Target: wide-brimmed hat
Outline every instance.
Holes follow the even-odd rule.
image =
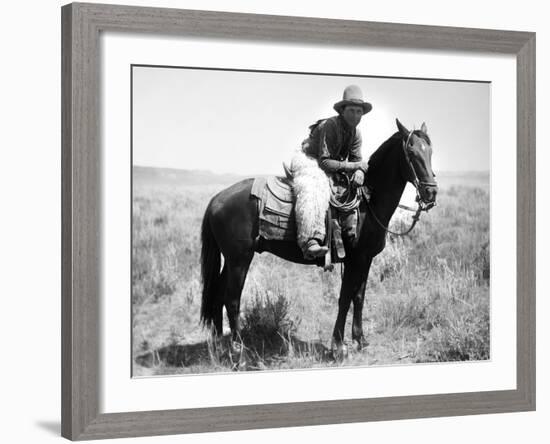
[[[361,90],[359,86],[355,85],[351,85],[346,87],[343,94],[343,99],[335,104],[334,105],[334,110],[336,110],[339,114],[343,108],[348,105],[362,106],[364,115],[372,110],[372,104],[368,102],[363,101],[363,95]]]

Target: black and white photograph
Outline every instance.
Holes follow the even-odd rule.
[[[544,3],[526,0],[511,8],[501,2],[465,0],[455,4],[426,0],[416,2],[197,0],[92,0],[78,1],[7,2],[3,10],[2,171],[3,330],[2,443],[50,443],[124,439],[124,443],[249,444],[372,442],[417,444],[546,443],[550,416],[550,358],[547,352],[550,273],[544,272],[550,236],[546,228],[549,151],[543,144],[549,107],[550,29]]]
[[[131,74],[132,237],[131,241],[132,377],[250,371],[272,371],[360,366],[410,365],[491,359],[490,226],[490,82],[357,76],[323,73],[274,72],[171,66],[132,65]]]

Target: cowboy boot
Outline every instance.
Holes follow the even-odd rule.
[[[314,259],[326,255],[328,251],[328,247],[320,245],[319,241],[316,239],[310,239],[306,244],[304,252],[304,257],[307,259]]]

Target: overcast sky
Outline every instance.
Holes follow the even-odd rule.
[[[359,126],[363,136],[363,155],[365,159],[383,142],[396,131],[395,120],[396,116],[409,130],[426,122],[434,150],[432,162],[435,171],[488,171],[490,162],[490,84],[482,83],[377,78],[278,73],[218,71],[181,68],[133,67],[133,165],[208,170],[215,172],[243,174],[282,173],[281,162],[289,160],[294,150],[308,134],[308,126],[317,120],[334,115],[333,104],[341,99],[344,88],[351,83],[362,87],[365,99],[373,104],[373,110],[363,118]]]

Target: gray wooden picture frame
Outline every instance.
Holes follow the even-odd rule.
[[[75,440],[252,429],[504,412],[535,410],[535,33],[307,18],[74,3],[62,7],[62,436]],[[276,404],[119,413],[103,413],[99,412],[100,240],[100,192],[101,184],[99,79],[100,59],[99,35],[103,31],[164,34],[264,41],[277,41],[320,44],[345,47],[374,46],[514,54],[517,61],[517,388],[513,390]]]

